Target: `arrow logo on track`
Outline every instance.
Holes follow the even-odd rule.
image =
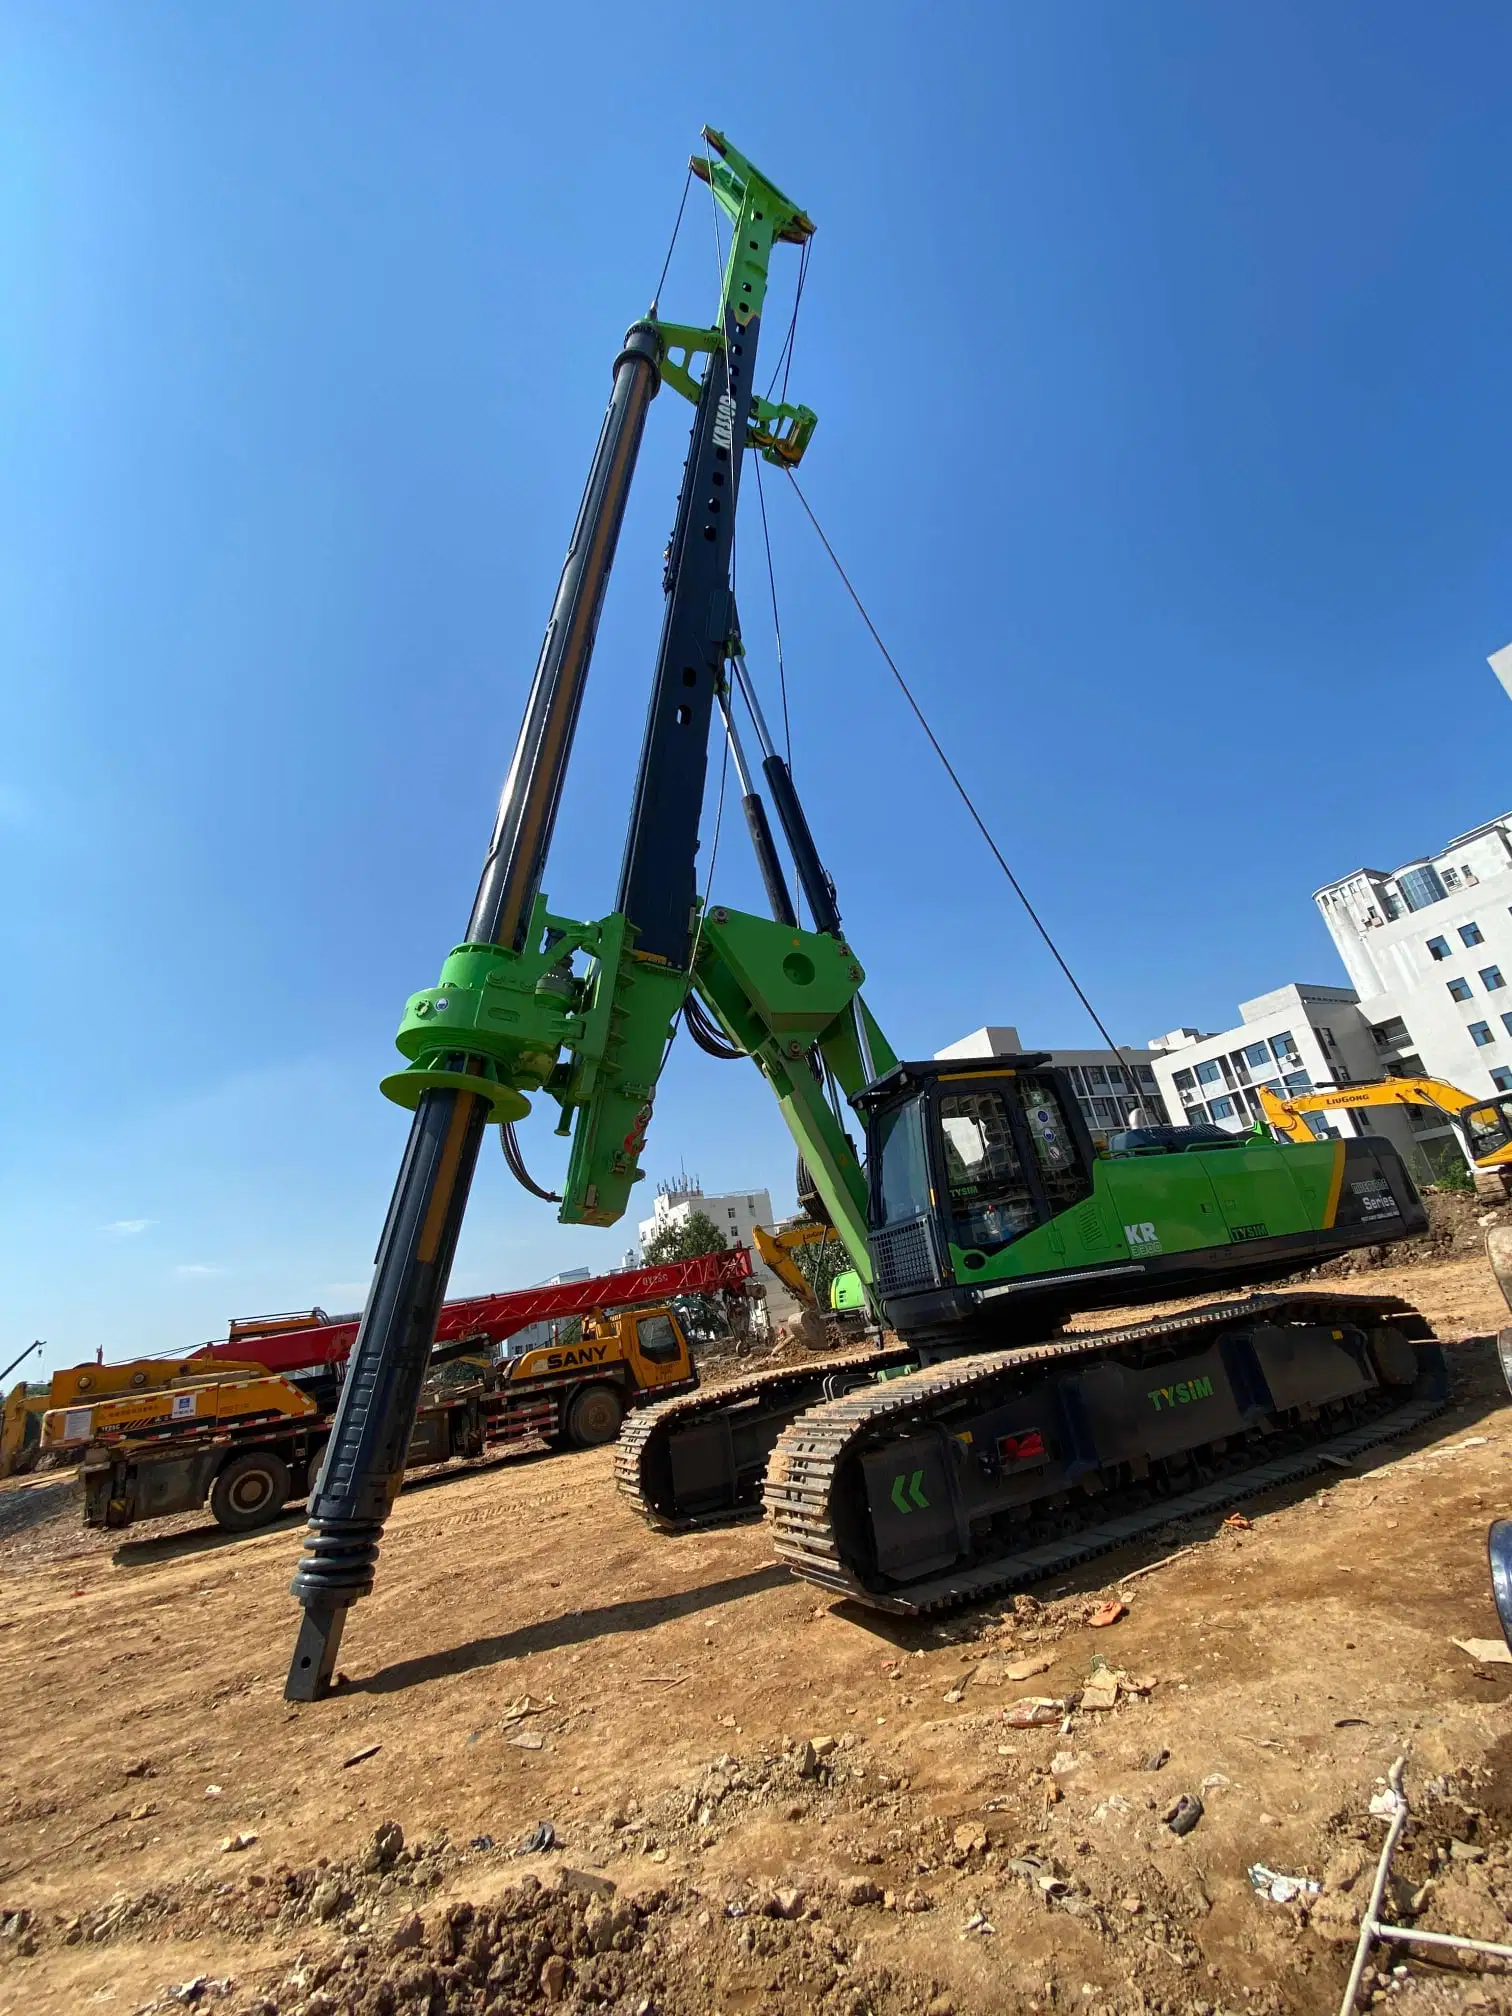
[[[922,1509],[928,1509],[929,1501],[921,1488],[924,1472],[922,1468],[913,1472],[910,1478],[907,1473],[899,1473],[893,1480],[890,1496],[893,1503],[901,1515],[907,1516],[912,1508],[905,1498],[905,1485],[914,1505]]]

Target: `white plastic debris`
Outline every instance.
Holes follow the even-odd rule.
[[[1321,1891],[1321,1883],[1314,1879],[1274,1870],[1259,1862],[1249,1867],[1248,1875],[1256,1894],[1279,1904],[1290,1904],[1302,1897],[1318,1895]]]

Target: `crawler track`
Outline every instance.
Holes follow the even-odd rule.
[[[670,1443],[678,1432],[714,1418],[798,1411],[825,1403],[838,1384],[912,1364],[916,1355],[905,1347],[811,1360],[782,1370],[755,1374],[734,1383],[679,1396],[635,1412],[623,1425],[616,1448],[615,1476],[618,1489],[644,1518],[665,1531],[760,1513],[760,1476],[737,1494],[739,1503],[700,1513],[680,1513],[673,1496],[668,1455]]]
[[[905,1616],[938,1612],[1043,1579],[1180,1519],[1206,1514],[1267,1489],[1324,1469],[1330,1456],[1347,1458],[1379,1441],[1408,1432],[1443,1408],[1448,1393],[1443,1361],[1428,1325],[1411,1305],[1396,1297],[1274,1294],[1218,1303],[1141,1325],[939,1365],[811,1408],[788,1426],[774,1447],[763,1496],[778,1556],[798,1575],[871,1608]],[[1288,1420],[1203,1464],[1198,1450],[1195,1488],[1163,1493],[1157,1481],[1106,1480],[1115,1487],[1055,1508],[1023,1522],[1028,1528],[950,1569],[898,1587],[869,1571],[841,1535],[853,1529],[856,1492],[854,1458],[986,1400],[1026,1373],[1073,1362],[1190,1347],[1244,1325],[1281,1322],[1389,1326],[1416,1347],[1420,1373],[1414,1386],[1383,1387],[1352,1404],[1342,1433],[1337,1419]]]

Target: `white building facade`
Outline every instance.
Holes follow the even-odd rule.
[[[1282,1098],[1385,1075],[1381,1052],[1355,989],[1293,982],[1239,1005],[1240,1023],[1214,1035],[1183,1028],[1155,1041],[1155,1074],[1171,1116],[1179,1124],[1213,1124],[1232,1132],[1246,1131],[1262,1118],[1258,1089],[1264,1086]],[[1443,1131],[1440,1117],[1401,1110],[1373,1109],[1313,1116],[1315,1132],[1341,1135],[1383,1133],[1406,1153],[1419,1134]]]
[[[1360,1008],[1372,1030],[1376,1075],[1425,1071],[1475,1093],[1512,1090],[1512,813],[1456,838],[1441,850],[1388,873],[1364,868],[1316,892],[1315,901],[1360,998]]]
[[[1104,1049],[1050,1049],[1050,1063],[1066,1070],[1089,1130],[1100,1133],[1128,1127],[1130,1114],[1139,1107],[1153,1124],[1166,1124],[1171,1116],[1155,1075],[1155,1055],[1151,1049],[1130,1047],[1119,1051]],[[1011,1025],[986,1025],[934,1054],[937,1060],[997,1057],[1024,1050],[1017,1028]]]

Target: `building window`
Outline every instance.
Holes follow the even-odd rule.
[[[1495,1088],[1502,1092],[1512,1092],[1512,1070],[1505,1067],[1499,1067],[1491,1070],[1490,1075]]]
[[[1448,868],[1443,871],[1443,886],[1447,889],[1459,887],[1459,878],[1457,872],[1452,868]]]
[[[1461,978],[1454,978],[1447,983],[1447,987],[1452,999],[1459,1002],[1469,1001],[1472,996],[1472,991],[1468,982]]]
[[[1409,910],[1416,911],[1444,898],[1445,885],[1432,865],[1424,865],[1407,870],[1398,877],[1398,886],[1402,899]]]
[[[1499,968],[1493,965],[1485,969],[1480,969],[1480,977],[1485,991],[1496,991],[1506,985]]]
[[[1422,1058],[1415,1053],[1408,1053],[1393,1061],[1387,1067],[1388,1075],[1397,1076],[1426,1076]]]
[[[1241,1054],[1248,1065],[1259,1068],[1267,1068],[1271,1060],[1267,1044],[1260,1042],[1245,1047]]]
[[[1137,1065],[1136,1070],[1139,1085],[1143,1088],[1152,1090],[1156,1089],[1156,1081],[1152,1069],[1145,1065]]]
[[[734,1220],[736,1217],[736,1212],[734,1208],[730,1207],[727,1214],[730,1220]]]
[[[1433,961],[1442,961],[1448,959],[1450,955],[1450,949],[1446,939],[1441,936],[1427,940],[1427,949]]]
[[[1504,1013],[1501,1018],[1505,1029],[1509,1035],[1512,1035],[1512,1013]]]
[[[1298,1065],[1301,1060],[1292,1033],[1284,1030],[1270,1040],[1270,1047],[1277,1061]]]
[[[1210,1085],[1219,1082],[1221,1074],[1218,1062],[1214,1060],[1209,1060],[1200,1064],[1196,1068],[1196,1078],[1202,1085]]]
[[[1483,935],[1477,923],[1472,921],[1459,927],[1459,936],[1463,945],[1467,947],[1472,947],[1483,943]]]
[[[1372,1026],[1372,1036],[1377,1047],[1384,1048],[1412,1040],[1403,1019],[1399,1017],[1392,1017],[1382,1024]]]
[[[1495,1040],[1488,1024],[1484,1022],[1475,1022],[1469,1025],[1469,1033],[1477,1047],[1485,1047],[1489,1045]]]
[[[1185,1093],[1193,1091],[1195,1087],[1194,1073],[1189,1069],[1180,1069],[1173,1074],[1173,1084],[1178,1091]]]
[[[1186,1124],[1206,1123],[1208,1116],[1207,1109],[1201,1101],[1195,1101],[1184,1109],[1184,1117]]]
[[[1461,864],[1460,873],[1466,886],[1476,886],[1478,882],[1478,877],[1469,864]]]
[[[1211,1102],[1210,1111],[1212,1118],[1216,1121],[1227,1120],[1235,1117],[1233,1098],[1225,1096],[1216,1099]]]
[[[1285,1075],[1282,1082],[1287,1091],[1293,1092],[1310,1093],[1313,1089],[1310,1079],[1305,1072],[1293,1072]]]

